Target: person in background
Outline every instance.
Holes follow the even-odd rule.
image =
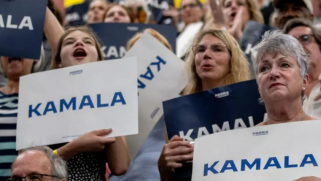
[[[105,12],[104,17],[105,17],[104,22],[111,23],[116,23],[114,22],[123,23],[133,23],[135,20],[134,14],[131,11],[131,10],[126,7],[122,5],[115,4],[111,4],[107,9]]]
[[[34,147],[22,150],[21,150],[19,155],[16,159],[12,165],[11,169],[12,171],[11,178],[7,179],[7,181],[19,181],[23,180],[27,181],[32,180],[42,181],[48,180],[63,181],[67,181],[68,176],[67,171],[66,163],[59,156],[55,155],[51,149],[45,146],[39,147]]]
[[[259,9],[255,0],[222,0],[222,4],[217,4],[216,0],[208,0],[211,8],[211,13],[213,17],[212,21],[208,21],[207,29],[224,29],[228,31],[238,42],[241,40],[242,36],[246,23],[250,20],[255,21],[259,23],[264,23],[263,17]]]
[[[88,24],[95,23],[102,23],[104,20],[104,16],[106,9],[107,11],[108,6],[107,2],[104,0],[94,0],[90,3],[88,11],[88,17],[87,22]]]
[[[229,31],[234,38],[239,42],[242,36],[242,33],[248,20],[256,21],[259,23],[264,23],[263,17],[255,1],[253,0],[223,0],[223,12],[225,17],[227,17],[226,19]]]
[[[295,19],[288,21],[284,28],[284,33],[289,34],[296,38],[300,43],[306,52],[309,56],[308,60],[309,68],[308,73],[309,77],[307,85],[305,91],[306,98],[303,103],[303,111],[310,115],[321,118],[321,93],[320,89],[321,89],[320,82],[321,76],[320,78],[321,70],[321,30],[314,27],[311,22],[303,19]]]
[[[117,177],[112,175],[110,178],[110,181],[159,181],[159,174],[157,166],[157,162],[160,154],[165,144],[165,134],[164,130],[165,126],[165,121],[163,115],[156,124],[148,136],[146,140],[135,158],[131,163],[126,174],[122,176]],[[153,29],[145,29],[144,32],[148,32],[160,42],[167,48],[172,51],[172,48],[166,38],[159,33]],[[142,35],[142,33],[137,33],[128,41],[127,46],[127,50],[130,50],[139,39]]]
[[[321,1],[319,0],[312,0],[313,10],[314,17],[314,21],[313,24],[319,28],[321,27]]]
[[[258,88],[261,96],[261,100],[265,105],[267,113],[267,119],[263,122],[258,126],[307,120],[314,120],[318,119],[305,113],[302,106],[306,89],[308,85],[308,56],[298,41],[293,36],[284,34],[280,31],[268,31],[263,36],[261,42],[254,47],[252,55],[253,66],[258,85]]]
[[[274,0],[274,4],[276,11],[275,23],[276,27],[282,30],[287,22],[292,19],[296,18],[300,18],[305,19],[311,21],[313,21],[314,17],[312,13],[313,13],[313,10],[311,0]]]
[[[137,23],[148,23],[152,14],[149,9],[147,1],[143,0],[127,0],[122,3],[122,5],[123,5],[129,9],[133,12],[135,18],[134,22]]]
[[[180,6],[179,12],[179,16],[181,20],[181,22],[177,24],[178,28],[178,32],[183,32],[188,25],[199,22],[203,22],[204,16],[204,11],[202,3],[198,0],[182,0]]]
[[[274,8],[273,1],[271,0],[257,0],[258,4],[258,6],[262,14],[264,19],[264,23],[267,25],[270,25],[270,21],[273,13],[275,11]]]
[[[106,163],[107,162],[110,170],[113,175],[121,175],[125,174],[130,163],[130,160],[125,137],[106,138],[105,136],[109,135],[112,131],[111,129],[103,129],[101,130],[95,130],[87,133],[66,144],[52,145],[50,146],[55,149],[55,153],[61,156],[65,160],[67,161],[69,178],[71,180],[86,180],[105,181]],[[55,53],[52,66],[53,69],[68,67],[103,60],[103,55],[101,51],[101,48],[95,35],[91,30],[86,27],[69,28],[61,37],[58,43],[57,50]]]
[[[7,82],[5,86],[0,88],[0,156],[1,160],[0,175],[0,180],[4,180],[11,175],[10,165],[14,160],[18,153],[16,150],[16,130],[18,107],[19,85],[20,76],[24,76],[36,71],[39,70],[37,66],[37,62],[44,62],[45,58],[44,51],[41,52],[40,60],[35,60],[16,57],[0,57],[1,62],[1,66],[4,72],[4,74],[7,78]],[[44,31],[51,47],[53,52],[55,52],[60,37],[63,33],[63,30],[56,18],[47,6],[46,11],[44,27]]]
[[[187,60],[188,71],[190,75],[190,81],[183,94],[187,95],[224,86],[244,81],[250,80],[251,76],[250,71],[249,64],[235,39],[226,31],[222,30],[208,30],[200,33],[194,41],[192,49],[189,53],[186,62]],[[159,158],[158,165],[159,170],[162,181],[170,180],[171,177],[176,177],[172,169],[178,168],[182,168],[182,162],[193,160],[193,156],[190,154],[193,152],[193,148],[189,142],[185,142],[182,137],[174,136],[167,143],[164,147],[162,152]],[[189,180],[192,178],[178,178],[181,180]]]

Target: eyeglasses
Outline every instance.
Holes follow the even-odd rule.
[[[194,54],[203,53],[204,53],[209,47],[211,51],[215,53],[224,52],[226,48],[226,45],[222,44],[213,44],[208,47],[204,45],[194,45],[192,48],[192,50]]]
[[[24,177],[15,177],[9,178],[5,181],[42,181],[42,177],[53,177],[58,178],[58,177],[54,175],[38,174],[31,174],[33,175],[29,175]]]
[[[313,39],[313,35],[309,34],[306,34],[302,35],[298,38],[297,39],[301,44],[305,45],[311,43]]]
[[[194,8],[200,6],[196,3],[191,3],[193,4],[187,4],[180,7],[180,10],[185,10],[189,7],[190,8]]]

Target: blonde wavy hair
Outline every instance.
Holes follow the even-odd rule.
[[[202,39],[205,35],[210,35],[219,39],[225,44],[230,54],[229,68],[230,68],[229,74],[224,78],[224,85],[227,85],[236,83],[249,80],[251,79],[251,75],[250,70],[249,63],[245,57],[237,42],[227,31],[221,30],[207,30],[201,32],[195,39],[193,45],[197,45]],[[197,75],[195,61],[195,55],[192,50],[190,50],[187,57],[186,62],[187,67],[190,78],[189,83],[182,94],[186,95],[191,94],[202,91],[202,83],[200,77]]]

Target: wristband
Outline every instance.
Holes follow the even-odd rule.
[[[58,151],[57,149],[53,151],[54,154],[59,156]]]

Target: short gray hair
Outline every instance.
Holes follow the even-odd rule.
[[[33,147],[21,150],[20,153],[20,154],[27,151],[40,151],[46,154],[46,155],[50,161],[51,165],[51,169],[52,175],[54,175],[58,177],[58,179],[56,178],[53,179],[55,180],[66,179],[66,181],[68,176],[67,173],[67,167],[66,163],[60,156],[53,153],[53,150],[46,146],[36,146],[38,147]]]
[[[285,34],[278,30],[274,30],[276,31],[268,31],[262,36],[262,40],[252,49],[252,60],[253,68],[255,73],[255,77],[257,78],[258,72],[258,66],[257,68],[258,60],[262,60],[262,57],[269,53],[281,54],[286,56],[290,56],[296,59],[300,69],[300,73],[302,78],[307,74],[308,68],[308,56],[299,42],[293,36]]]

